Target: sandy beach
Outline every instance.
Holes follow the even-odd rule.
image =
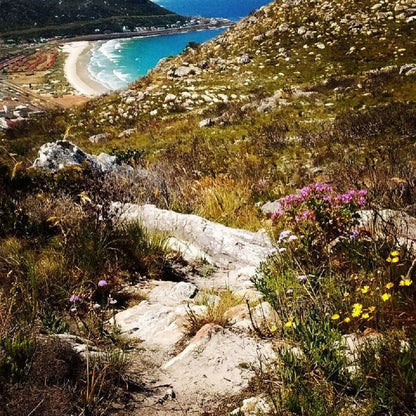
[[[87,67],[89,59],[89,55],[91,47],[91,42],[85,41],[80,41],[78,42],[73,42],[65,44],[63,48],[64,52],[68,53],[64,67],[64,72],[67,79],[71,85],[79,94],[91,97],[98,96],[109,91],[109,89],[92,78],[88,71]]]

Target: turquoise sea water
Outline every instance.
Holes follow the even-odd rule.
[[[201,43],[216,36],[225,29],[216,29],[214,30],[209,30],[171,35],[129,39],[117,39],[101,42],[97,42],[92,51],[90,62],[88,68],[91,75],[101,83],[111,89],[119,89],[124,87],[147,73],[149,69],[153,68],[161,58],[176,55],[183,51],[190,41]]]
[[[112,90],[124,88],[130,83],[145,75],[162,58],[178,54],[183,51],[189,42],[202,43],[222,33],[226,29],[216,29],[162,36],[128,39],[118,39],[96,42],[92,50],[88,69],[92,77]],[[171,10],[184,15],[211,17],[222,17],[237,21],[262,5],[267,4],[270,0],[156,0],[155,2]]]

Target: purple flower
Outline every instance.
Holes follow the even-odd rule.
[[[70,297],[70,302],[74,303],[80,300],[79,296],[78,296],[74,294]]]
[[[284,247],[278,249],[279,253],[284,253],[286,250],[286,248],[282,248]]]
[[[353,230],[352,233],[351,233],[349,238],[352,240],[355,240],[359,235],[359,231],[357,230]]]
[[[350,193],[343,194],[342,193],[339,197],[344,204],[346,204],[350,203],[353,199],[353,195],[349,192]]]
[[[328,193],[332,192],[333,188],[326,184],[317,182],[314,186],[315,190],[319,192],[324,193],[324,192]]]
[[[305,275],[300,275],[295,278],[300,281],[304,281],[307,280],[307,276]]]
[[[364,196],[360,196],[362,197],[359,197],[358,201],[358,205],[362,207],[363,206],[366,204],[366,198]]]
[[[312,211],[308,210],[303,210],[300,215],[296,216],[295,220],[298,222],[304,220],[313,220],[315,219],[315,215]]]
[[[307,198],[310,194],[312,191],[311,187],[309,186],[307,186],[303,188],[300,191],[300,193],[303,198]]]
[[[290,230],[284,230],[286,231],[282,231],[279,236],[279,241],[285,240],[288,236],[289,237],[292,231]]]
[[[288,289],[286,292],[286,294],[290,296],[291,295],[293,295],[293,291],[294,293],[293,289]]]
[[[289,236],[288,240],[289,242],[297,240],[299,238],[295,235],[290,235],[292,236]]]
[[[107,281],[103,279],[98,282],[98,287],[104,287],[108,285]]]

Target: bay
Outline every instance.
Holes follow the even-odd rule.
[[[190,42],[202,43],[217,36],[227,29],[221,28],[220,29],[208,30],[142,38],[118,39],[96,42],[92,49],[88,69],[92,77],[99,82],[112,90],[124,88],[132,82],[146,75],[148,71],[154,67],[160,59],[181,53]],[[269,2],[268,0],[156,0],[158,4],[182,15],[210,17],[223,17],[235,21],[247,15],[254,10]]]

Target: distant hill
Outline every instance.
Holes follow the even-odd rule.
[[[171,24],[184,18],[161,7],[148,0],[0,0],[0,36],[20,38],[25,37],[64,35],[75,35],[92,33],[98,29],[102,31],[108,30],[113,31],[122,31],[124,26],[131,28],[138,26],[158,25]]]

